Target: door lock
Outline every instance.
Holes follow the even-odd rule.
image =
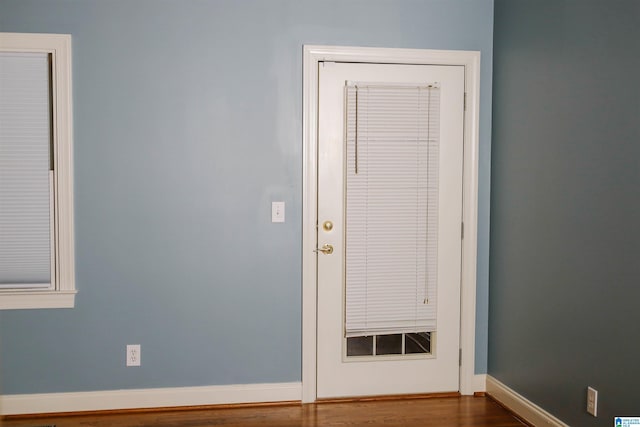
[[[332,254],[334,250],[334,247],[330,244],[325,244],[320,248],[318,248],[313,251],[316,252],[321,252],[327,255]]]

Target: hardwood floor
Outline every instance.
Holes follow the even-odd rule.
[[[521,427],[525,425],[488,397],[461,397],[433,398],[376,401],[321,403],[305,405],[295,404],[283,406],[264,406],[163,411],[118,413],[113,414],[72,415],[5,419],[1,424],[6,427],[37,427],[54,425],[58,427],[196,427],[214,426],[235,427],[314,427],[318,426],[369,427],[481,427],[485,426],[506,427]]]

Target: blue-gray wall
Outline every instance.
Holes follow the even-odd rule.
[[[611,426],[615,415],[640,415],[640,169],[640,2],[635,0],[602,1],[598,0],[496,0],[495,8],[490,287],[489,373],[572,426]],[[599,415],[596,419],[586,413],[586,388],[590,385],[599,390]]]
[[[2,392],[8,394],[292,381],[301,379],[302,44],[324,44],[414,48],[481,50],[482,54],[481,98],[480,197],[476,372],[486,372],[487,322],[490,129],[493,1],[447,0],[333,0],[329,1],[271,0],[0,0],[0,31],[70,33],[73,38],[75,165],[76,278],[79,291],[75,309],[1,312]],[[124,368],[125,344],[142,344],[142,368]],[[287,203],[286,224],[270,223],[270,201],[283,200]]]

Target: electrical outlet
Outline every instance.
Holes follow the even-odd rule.
[[[597,416],[597,407],[598,391],[591,387],[587,387],[587,412],[595,417]]]
[[[126,345],[126,367],[137,366],[141,366],[141,347],[138,343],[137,345]]]

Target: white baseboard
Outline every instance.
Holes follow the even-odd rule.
[[[537,427],[570,427],[543,409],[519,394],[488,374],[486,380],[486,392],[493,398],[512,411],[527,422]]]
[[[487,375],[485,374],[475,374],[473,378],[473,393],[480,392],[486,392],[486,387]]]
[[[189,406],[224,404],[290,401],[300,401],[302,387],[300,382],[286,383],[189,387],[118,390],[62,393],[8,395],[0,395],[0,415],[6,415],[112,410],[147,408]]]

